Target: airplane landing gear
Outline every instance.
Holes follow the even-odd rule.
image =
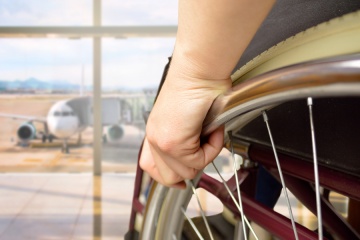
[[[42,136],[42,143],[46,143],[47,139],[51,144],[52,140],[53,142],[54,136],[50,134],[47,135],[45,132]]]
[[[62,152],[63,153],[68,154],[69,152],[68,144],[67,143],[67,139],[65,139],[63,143]]]
[[[50,143],[53,142],[54,137],[55,136],[50,133],[46,122],[44,122],[44,132],[42,132],[42,138],[41,136],[42,142],[42,143],[46,143],[47,139],[49,143],[50,141]]]

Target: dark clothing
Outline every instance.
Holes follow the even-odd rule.
[[[243,54],[234,70],[238,70],[239,68],[258,55],[276,44],[309,28],[329,20],[360,9],[360,0],[278,0],[269,14],[259,29],[248,47]]]

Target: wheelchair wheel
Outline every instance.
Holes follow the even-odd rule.
[[[204,136],[223,124],[225,128],[225,147],[231,151],[233,156],[237,155],[246,160],[240,167],[235,164],[234,173],[229,180],[213,177],[203,173],[198,175],[196,179],[189,181],[185,190],[171,189],[156,183],[152,185],[147,201],[141,234],[141,239],[195,239],[194,236],[203,239],[247,239],[251,235],[258,239],[257,232],[250,226],[254,223],[281,239],[316,239],[320,238],[359,239],[360,235],[334,209],[326,198],[327,189],[338,192],[352,199],[360,200],[360,149],[357,145],[360,141],[360,54],[352,54],[360,51],[360,11],[317,27],[288,40],[251,62],[234,74],[234,85],[233,90],[218,97],[214,103],[204,123]],[[288,189],[298,200],[319,217],[318,230],[309,229],[294,221],[289,203],[289,218],[278,213],[255,199],[255,187],[259,165],[280,182],[285,195]],[[229,216],[231,224],[226,233],[222,232],[220,224],[227,217],[201,216],[187,219],[186,210],[195,188],[203,188],[220,200]],[[340,41],[343,46],[338,48],[333,52],[320,49],[315,57],[309,49],[322,43]],[[302,51],[302,46],[309,55],[303,54],[298,58],[288,61],[289,57]],[[343,40],[351,37],[351,46],[344,44]],[[333,30],[335,34],[323,34]],[[354,45],[353,37],[359,39]],[[318,30],[321,34],[316,38]]]

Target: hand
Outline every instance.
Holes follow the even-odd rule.
[[[261,23],[272,7],[274,0],[231,0],[222,5],[217,0],[195,1],[179,0],[179,9],[178,28],[172,61],[167,78],[158,97],[147,123],[146,136],[139,165],[157,181],[168,186],[184,187],[183,179],[191,179],[217,156],[223,145],[223,130],[219,129],[208,136],[205,140],[201,138],[202,123],[212,103],[217,96],[231,87],[230,75],[243,52],[256,32]]]
[[[223,129],[219,129],[206,138],[201,139],[201,132],[204,119],[212,103],[217,96],[231,87],[231,79],[217,80],[219,79],[208,80],[196,78],[183,73],[179,74],[174,68],[170,67],[170,71],[149,117],[146,130],[146,136],[140,160],[140,166],[154,178],[158,182],[167,186],[178,187],[185,187],[183,180],[194,178],[199,171],[206,167],[219,153],[223,146]]]

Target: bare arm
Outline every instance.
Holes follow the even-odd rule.
[[[216,157],[223,147],[223,130],[219,129],[210,135],[206,142],[200,142],[200,137],[203,121],[213,101],[218,95],[231,87],[230,74],[248,44],[273,5],[274,0],[179,0],[179,23],[177,37],[171,65],[165,82],[148,120],[145,143],[140,161],[140,166],[156,180],[164,185],[183,187],[183,179],[192,179],[202,169]]]

